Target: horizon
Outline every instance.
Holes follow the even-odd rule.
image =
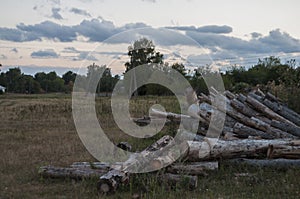
[[[21,2],[13,0],[3,2],[0,9],[4,16],[1,20],[0,33],[0,62],[4,68],[18,66],[30,72],[44,70],[46,71],[56,69],[60,74],[63,68],[69,68],[75,71],[89,63],[95,62],[99,65],[107,65],[125,53],[135,37],[125,33],[137,31],[139,36],[150,37],[159,48],[168,50],[181,56],[186,63],[197,62],[206,63],[212,60],[220,68],[237,64],[243,66],[249,67],[257,63],[258,58],[273,56],[280,57],[283,61],[292,59],[296,59],[299,66],[300,50],[300,31],[297,26],[300,15],[297,9],[300,2],[293,0],[281,2],[266,1],[262,2],[257,0],[245,3],[233,0],[229,1],[204,1],[182,0],[171,3],[161,0],[134,0],[126,2],[85,0],[62,1],[58,0],[32,0]],[[203,49],[200,53],[182,39],[175,39],[176,33],[195,41]],[[164,29],[174,31],[174,38],[167,43],[163,41],[171,35],[158,33]],[[121,74],[124,70],[124,66],[119,64],[111,67],[113,74]],[[95,48],[98,52],[101,57],[95,57]],[[154,9],[156,14],[146,14]],[[283,12],[286,8],[290,12]],[[154,31],[141,31],[150,29]],[[11,12],[12,8],[16,12]],[[217,15],[213,13],[222,13]]]

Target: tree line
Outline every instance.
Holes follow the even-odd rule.
[[[296,64],[296,60],[292,59],[283,63],[279,57],[270,56],[258,60],[257,64],[249,68],[238,66],[233,66],[224,73],[221,73],[225,88],[234,92],[246,92],[254,87],[258,87],[266,91],[270,91],[282,98],[294,107],[300,111],[300,106],[298,102],[300,95],[300,68]],[[23,74],[19,68],[12,68],[5,72],[0,73],[0,85],[6,87],[6,92],[17,93],[26,93],[30,94],[37,93],[64,92],[71,92],[76,78],[80,79],[82,90],[86,90],[89,79],[91,79],[93,74],[97,74],[98,71],[103,71],[103,75],[98,84],[96,93],[107,92],[112,92],[115,85],[120,79],[119,75],[112,76],[111,69],[103,65],[93,64],[88,66],[86,75],[80,75],[70,71],[67,72],[60,77],[54,71],[49,73],[39,72],[33,76]],[[144,64],[148,65],[151,70],[160,70],[166,73],[171,73],[171,68],[176,70],[184,76],[190,83],[196,92],[208,93],[208,89],[202,76],[204,72],[212,74],[217,72],[211,70],[207,67],[200,67],[194,70],[188,69],[181,63],[170,64],[164,61],[164,55],[157,51],[153,42],[145,38],[141,38],[128,47],[128,53],[129,61],[124,64],[125,69],[124,74],[136,67]],[[138,95],[172,95],[171,91],[166,88],[159,85],[154,84],[143,86],[137,89]]]

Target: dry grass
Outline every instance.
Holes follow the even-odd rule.
[[[97,195],[96,186],[96,180],[82,181],[43,179],[37,173],[39,166],[48,165],[66,166],[76,161],[94,161],[93,157],[86,151],[77,134],[73,123],[71,109],[71,99],[69,95],[6,95],[0,96],[0,149],[1,153],[0,166],[0,198],[103,198]],[[220,171],[213,173],[206,177],[199,177],[199,188],[194,191],[187,191],[182,188],[171,190],[165,187],[157,186],[155,176],[143,174],[133,178],[129,187],[123,188],[117,193],[107,198],[130,198],[133,194],[142,190],[148,190],[143,198],[264,198],[296,198],[300,195],[299,169],[292,169],[284,171],[275,171],[268,169],[260,169],[245,167],[233,167],[229,165],[223,165]],[[106,98],[99,98],[97,102],[97,108],[100,121],[110,138],[116,143],[120,141],[128,141],[133,145],[135,150],[139,150],[151,143],[161,135],[141,142],[125,135],[114,125],[110,110],[110,101]],[[131,109],[131,114],[135,116],[141,116],[145,114],[150,106],[158,102],[162,103],[168,111],[178,111],[178,105],[174,104],[174,98],[166,97],[151,97],[146,99],[140,98],[132,100]],[[234,177],[237,172],[246,172],[253,173],[255,177]],[[163,133],[172,133],[172,127],[165,128]]]

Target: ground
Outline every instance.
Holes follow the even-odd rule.
[[[81,181],[50,179],[44,179],[38,175],[38,167],[45,165],[67,166],[76,161],[95,161],[82,144],[78,136],[72,119],[71,96],[66,94],[36,95],[18,95],[6,94],[0,96],[0,149],[1,153],[0,164],[0,198],[120,198],[130,198],[135,194],[142,194],[142,198],[298,198],[300,194],[300,185],[299,181],[300,169],[277,170],[273,169],[266,169],[243,166],[222,165],[219,171],[210,172],[207,176],[199,176],[199,184],[196,190],[190,191],[181,186],[171,190],[167,187],[158,185],[156,175],[144,174],[133,176],[129,186],[121,188],[116,194],[108,196],[98,196],[96,188],[97,179]],[[107,134],[113,142],[127,141],[132,144],[134,150],[141,150],[163,134],[173,135],[177,126],[168,126],[157,136],[142,141],[125,136],[115,125],[109,109],[110,102],[108,98],[98,98],[96,107],[101,125]],[[141,97],[131,101],[130,112],[135,117],[146,115],[149,107],[158,102],[162,103],[168,111],[179,111],[175,99],[171,97]],[[249,173],[245,177],[235,175],[238,173]]]

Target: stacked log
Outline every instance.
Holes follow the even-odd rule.
[[[190,189],[195,189],[197,186],[197,176],[202,175],[207,175],[207,172],[217,170],[220,163],[227,162],[238,164],[246,164],[254,166],[286,168],[293,166],[300,167],[300,115],[290,109],[280,100],[270,93],[265,94],[259,90],[253,91],[247,95],[239,94],[234,94],[229,91],[222,93],[212,88],[210,95],[200,94],[198,104],[192,104],[188,110],[186,115],[160,111],[155,109],[151,109],[151,114],[142,118],[135,118],[133,121],[142,126],[150,124],[151,121],[159,123],[165,121],[170,124],[174,123],[178,124],[183,122],[183,129],[179,129],[175,138],[168,136],[164,136],[148,147],[144,150],[131,156],[127,161],[113,164],[95,162],[91,163],[85,162],[81,162],[73,163],[69,168],[51,167],[53,166],[41,167],[39,171],[41,175],[46,177],[67,178],[65,177],[78,179],[95,177],[99,178],[97,186],[99,192],[103,194],[112,193],[116,191],[120,185],[128,184],[132,168],[148,168],[151,172],[165,167],[164,172],[157,175],[160,183],[163,183],[173,187],[183,182]],[[207,135],[210,127],[213,131],[221,126],[219,122],[225,122],[220,135],[215,137]],[[181,156],[178,158],[175,153],[167,152],[173,145],[180,145],[179,149],[185,149],[180,152]],[[226,109],[222,106],[214,106],[219,99],[223,99],[226,105]],[[218,121],[218,117],[224,117],[226,119]],[[216,119],[212,118],[212,115],[217,115]],[[159,154],[153,157],[153,153]],[[184,143],[178,143],[179,140]]]

